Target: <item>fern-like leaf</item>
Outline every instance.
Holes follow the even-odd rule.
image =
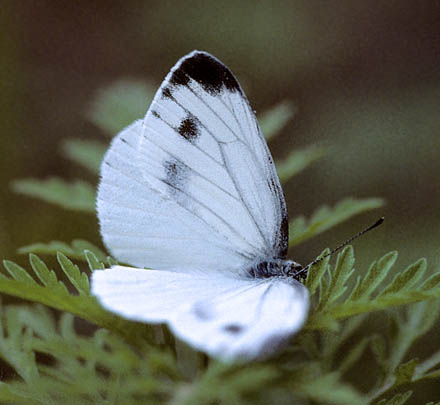
[[[311,164],[325,155],[326,151],[323,147],[313,145],[302,149],[294,150],[284,159],[280,161],[276,161],[276,167],[278,175],[280,179],[281,183],[285,183],[298,173],[303,170]]]
[[[28,179],[17,180],[12,183],[12,187],[15,192],[42,200],[62,207],[66,209],[95,213],[95,190],[89,183],[79,180],[70,183],[58,178],[51,178],[46,180]]]
[[[72,161],[81,165],[89,170],[93,173],[98,174],[101,162],[108,145],[101,142],[88,140],[76,139],[68,139],[63,142],[63,150],[65,155]]]
[[[347,198],[336,205],[332,208],[325,206],[317,210],[308,221],[302,216],[296,218],[289,223],[289,246],[294,246],[343,222],[356,215],[382,206],[384,202],[380,198],[359,199]]]
[[[395,395],[390,399],[384,399],[378,402],[377,405],[402,405],[406,403],[411,396],[412,395],[412,391],[407,391],[404,393],[400,393]]]
[[[288,101],[284,101],[277,104],[268,110],[263,113],[259,115],[258,119],[263,133],[268,141],[273,138],[280,133],[285,126],[294,116],[296,112],[296,107],[292,102]]]
[[[74,239],[70,245],[60,241],[52,241],[48,243],[37,243],[25,246],[18,249],[18,253],[23,254],[28,254],[32,253],[41,254],[55,255],[59,252],[62,253],[72,259],[82,260],[86,260],[84,253],[85,250],[93,252],[97,259],[103,261],[106,259],[106,254],[100,249],[88,241],[80,239]]]
[[[30,259],[31,267],[41,284],[34,279],[25,269],[10,261],[4,261],[4,265],[11,277],[0,276],[0,292],[34,302],[43,304],[55,309],[73,314],[125,337],[131,342],[136,334],[144,336],[145,341],[151,341],[152,332],[149,326],[126,321],[104,310],[89,292],[87,273],[82,272],[64,255],[60,252],[57,256],[61,268],[80,295],[69,294],[68,288],[58,279],[53,271],[49,270],[42,260],[35,255],[31,255]],[[97,258],[93,256],[93,262],[98,262]],[[91,251],[88,255],[94,255]],[[136,329],[137,333],[133,334]]]
[[[126,126],[130,124],[135,120],[143,117],[145,114],[154,95],[155,87],[142,80],[126,79],[122,79],[99,91],[87,114],[90,121],[96,125],[109,135],[113,136]]]
[[[314,284],[320,283],[319,295],[320,299],[316,312],[309,319],[308,328],[326,328],[330,320],[334,321],[352,316],[384,309],[395,306],[408,304],[440,297],[440,283],[434,283],[433,280],[440,280],[437,273],[429,278],[429,285],[421,279],[426,267],[426,262],[423,258],[410,266],[377,293],[373,294],[379,284],[383,285],[383,281],[391,269],[396,257],[395,253],[388,254],[371,266],[369,271],[364,278],[358,278],[354,288],[354,292],[342,301],[338,298],[342,297],[347,288],[346,282],[353,273],[353,253],[351,247],[346,247],[338,257],[336,269],[332,271],[328,268],[326,272],[320,271],[320,277],[314,280]]]

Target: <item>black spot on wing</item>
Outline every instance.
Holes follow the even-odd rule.
[[[224,326],[223,325],[223,330],[231,334],[235,334],[234,335],[238,334],[242,332],[244,328],[241,325],[237,324],[229,324]]]
[[[200,135],[200,131],[199,122],[193,115],[189,115],[183,120],[182,120],[177,130],[180,135],[191,143],[194,144]]]
[[[165,87],[164,89],[163,87],[162,93],[162,97],[165,98],[172,98],[172,96],[171,89],[169,87]]]
[[[151,111],[151,112],[153,116],[159,119],[162,117],[160,115],[157,111],[153,110]]]
[[[188,167],[181,162],[174,159],[164,162],[164,168],[166,177],[164,181],[168,186],[169,192],[171,196],[177,197],[180,191],[184,190],[185,186],[188,176]]]
[[[208,54],[203,52],[195,52],[189,57],[183,60],[178,68],[172,74],[170,81],[173,86],[186,86],[191,78],[197,82],[208,92],[214,95],[220,93],[225,88],[232,92],[241,92],[240,85],[230,70],[225,65],[215,58]]]
[[[211,310],[205,305],[199,302],[198,302],[193,306],[193,311],[195,315],[199,320],[203,321],[207,321],[213,318],[213,315]]]

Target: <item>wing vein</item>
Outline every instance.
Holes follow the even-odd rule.
[[[221,220],[228,228],[248,245],[252,248],[253,251],[259,251],[259,249],[254,246],[248,241],[234,228],[226,221],[213,211],[207,207],[202,203],[191,197],[192,201],[193,200],[198,203],[205,208],[215,216]],[[218,233],[218,231],[208,222],[202,217],[193,212],[177,201],[173,200],[174,203],[192,215],[196,217],[206,224],[208,227]],[[159,181],[160,181],[168,186],[173,188],[189,197],[186,193],[160,178],[153,176]],[[142,186],[144,185],[134,178],[133,178],[120,170],[120,174]],[[150,189],[154,192],[161,196],[165,195],[162,191],[158,190],[151,185],[149,185]],[[229,240],[226,236],[222,235],[224,238]],[[248,255],[254,258],[256,255]],[[236,252],[239,253],[239,251]]]

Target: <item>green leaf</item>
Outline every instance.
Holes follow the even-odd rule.
[[[100,270],[106,269],[105,268],[106,266],[101,262],[98,259],[94,253],[90,251],[86,250],[85,249],[84,253],[90,269],[92,271],[101,269]]]
[[[52,241],[46,244],[44,243],[37,243],[22,247],[17,250],[21,254],[26,254],[33,253],[54,255],[60,252],[72,259],[82,260],[86,260],[84,253],[85,250],[91,251],[101,261],[105,261],[107,256],[103,251],[88,241],[80,239],[74,239],[70,246],[64,242],[58,241]]]
[[[30,338],[28,333],[24,334],[18,321],[12,316],[11,311],[5,311],[2,315],[2,325],[0,329],[0,357],[8,363],[12,365],[15,370],[25,381],[30,382],[36,379],[38,375],[38,372],[35,361],[35,354],[25,347]]]
[[[440,271],[436,273],[431,275],[422,285],[421,288],[423,290],[428,290],[435,289],[439,287],[440,287]]]
[[[337,304],[325,309],[327,317],[333,318],[334,320],[338,320],[364,313],[372,312],[386,309],[395,306],[404,305],[440,297],[440,288],[429,293],[424,293],[417,291],[409,291],[391,295],[383,298],[381,297],[375,299],[370,302],[345,302],[341,304]],[[318,313],[309,318],[308,327],[312,329],[320,329],[325,326],[323,325],[322,314]]]
[[[384,287],[386,294],[382,293],[372,298],[371,293],[379,283],[377,279],[383,280],[385,271],[389,271],[395,259],[395,254],[391,253],[383,257],[376,266],[370,266],[370,270],[363,280],[359,279],[355,286],[355,291],[359,291],[359,285],[366,285],[364,292],[368,292],[368,299],[353,300],[352,294],[343,303],[338,299],[347,287],[345,285],[352,273],[352,259],[343,262],[342,268],[327,272],[327,279],[324,275],[320,280],[320,300],[316,311],[308,318],[307,329],[317,329],[326,328],[331,325],[330,320],[334,321],[361,314],[386,309],[394,306],[408,304],[440,297],[440,287],[427,290],[420,288],[424,285],[421,279],[426,268],[426,263],[424,259],[418,261],[393,280],[389,285]],[[427,327],[437,318],[437,306],[435,311],[431,310],[422,316]],[[420,325],[419,330],[424,329]],[[428,315],[433,315],[428,319]]]
[[[269,140],[279,134],[284,127],[294,116],[297,110],[295,106],[292,102],[288,101],[284,101],[277,104],[273,107],[259,116],[258,119],[263,133],[266,139]]]
[[[347,198],[337,204],[333,209],[326,206],[322,207],[315,212],[309,221],[306,221],[304,217],[297,217],[289,223],[289,246],[294,246],[343,222],[354,216],[366,211],[374,209],[383,205],[383,200],[378,198],[362,199],[360,200],[351,198]]]
[[[383,336],[378,334],[374,334],[371,338],[370,342],[370,346],[373,354],[375,357],[376,361],[380,366],[384,367],[386,360],[386,342]]]
[[[327,256],[327,257],[315,264],[310,267],[307,273],[307,276],[305,284],[309,291],[312,296],[318,287],[322,277],[323,277],[327,270],[328,264],[331,256]],[[324,256],[330,253],[330,249],[326,249],[315,259],[318,260]]]
[[[378,262],[374,261],[371,265],[366,275],[362,281],[357,283],[350,296],[349,300],[355,301],[368,300],[372,294],[383,281],[392,267],[395,263],[398,255],[397,252],[390,252],[381,258]]]
[[[80,295],[90,295],[89,285],[89,281],[87,275],[79,270],[78,266],[74,265],[65,255],[59,252],[57,255],[57,259],[62,269],[68,278],[71,283],[75,286]]]
[[[391,284],[384,289],[381,293],[380,296],[384,297],[388,295],[399,293],[401,291],[408,291],[422,278],[427,266],[426,259],[419,259],[417,262],[410,266],[401,274],[397,274]]]
[[[326,295],[320,304],[323,306],[331,304],[339,298],[344,293],[347,288],[346,284],[348,280],[355,270],[353,269],[354,263],[354,254],[352,246],[348,246],[338,255],[335,269],[332,273],[330,283],[327,290]]]
[[[137,119],[142,118],[145,114],[154,95],[155,87],[145,81],[133,79],[122,79],[115,82],[107,87],[100,90],[87,113],[88,119],[109,135],[114,135]]]
[[[340,373],[345,373],[355,365],[361,357],[365,351],[368,346],[369,342],[369,338],[363,338],[357,342],[353,348],[351,348],[347,355],[343,359],[341,363],[338,368]]]
[[[401,405],[405,404],[412,394],[412,391],[408,391],[406,392],[397,394],[390,399],[389,400],[385,399],[383,399],[376,404],[379,405]]]
[[[295,150],[290,152],[288,156],[284,159],[276,162],[276,167],[279,178],[281,183],[285,183],[298,173],[303,170],[311,164],[325,155],[327,149],[314,145],[308,147],[301,150]]]
[[[245,394],[257,391],[263,386],[269,386],[279,374],[274,368],[257,364],[252,367],[248,367],[243,369],[236,368],[230,365],[213,361],[205,372],[191,385],[189,390],[179,390],[171,403],[176,404],[209,404],[220,403],[225,404],[240,403],[241,396]]]
[[[28,179],[17,180],[12,183],[12,187],[15,192],[42,200],[62,207],[66,209],[95,213],[95,190],[89,183],[79,180],[70,183],[58,178],[51,178],[46,180]]]
[[[46,265],[38,256],[34,254],[29,255],[31,265],[34,272],[43,285],[55,291],[59,291],[62,294],[68,294],[68,291],[66,287],[62,282],[58,280],[55,272],[48,269]]]
[[[98,174],[104,154],[108,147],[108,145],[97,141],[77,139],[68,139],[63,142],[63,149],[64,153],[70,160],[83,166],[92,172]]]
[[[41,401],[31,397],[30,395],[26,395],[18,389],[17,389],[13,383],[0,382],[0,403],[5,404],[18,404],[41,405],[42,403]]]
[[[350,386],[341,382],[339,374],[335,372],[314,378],[299,385],[298,391],[311,400],[319,401],[324,404],[329,404],[333,403],[338,404],[349,404],[347,405],[357,404],[361,405],[366,403],[363,397]]]
[[[419,379],[439,379],[440,377],[440,370],[435,370],[430,372],[429,372],[424,375]]]
[[[6,261],[7,270],[12,274],[12,279],[4,276],[0,277],[0,292],[34,302],[43,304],[58,310],[68,312],[97,325],[108,329],[125,338],[135,346],[151,340],[152,331],[143,324],[139,325],[133,322],[127,321],[104,310],[93,296],[89,296],[88,279],[86,273],[80,273],[78,268],[62,254],[58,254],[58,260],[64,272],[77,290],[81,291],[81,295],[71,295],[61,281],[53,279],[53,273],[48,270],[46,265],[37,257],[33,255],[30,258],[31,265],[42,285],[33,279],[30,275],[24,276],[24,269],[12,262]]]
[[[416,369],[416,377],[419,378],[423,378],[426,373],[427,373],[434,368],[439,366],[440,364],[440,350],[433,354],[428,358],[419,364]]]
[[[395,379],[396,377],[395,386],[405,384],[412,382],[416,367],[417,367],[418,363],[418,359],[413,359],[403,364],[399,365],[395,371]]]
[[[20,281],[32,284],[33,283],[35,283],[34,279],[20,266],[16,264],[13,262],[6,260],[3,261],[4,266],[12,278],[18,281]]]
[[[135,351],[132,346],[104,330],[99,330],[92,336],[79,336],[73,325],[73,317],[69,314],[62,314],[58,323],[48,309],[41,306],[31,307],[8,306],[2,309],[2,316],[0,320],[0,329],[8,332],[0,335],[0,355],[3,348],[9,349],[11,355],[5,359],[14,370],[19,373],[29,367],[35,371],[31,378],[24,374],[24,382],[15,379],[0,387],[0,403],[7,403],[12,399],[14,404],[32,404],[79,403],[83,404],[104,403],[157,403],[158,398],[164,399],[163,395],[176,389],[174,382],[179,377],[175,362],[164,349],[160,351],[151,346],[146,350],[139,348]],[[35,360],[35,353],[51,356],[52,362],[40,362]],[[21,354],[28,353],[28,357],[12,356],[19,354],[13,348],[21,349]]]

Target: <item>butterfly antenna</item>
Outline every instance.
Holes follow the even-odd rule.
[[[384,217],[381,217],[372,225],[353,236],[347,240],[342,244],[323,256],[314,260],[306,266],[293,275],[296,277],[302,273],[307,272],[310,267],[318,263],[327,257],[342,249],[344,247],[359,237],[372,230],[380,225],[384,222]]]

